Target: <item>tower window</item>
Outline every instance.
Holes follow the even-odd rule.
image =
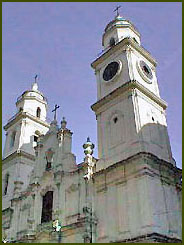
[[[133,39],[137,44],[138,42],[134,36]]]
[[[40,107],[38,107],[36,113],[36,115],[39,119],[41,115],[41,111]]]
[[[43,196],[42,209],[41,223],[48,222],[52,220],[52,216],[53,200],[53,191],[49,191]]]
[[[7,193],[9,181],[9,173],[7,173],[5,179],[5,184],[4,191],[4,195],[8,194]]]
[[[37,142],[38,140],[38,136],[34,136],[34,142]]]
[[[23,111],[23,108],[21,106],[19,109],[19,112]]]
[[[146,74],[149,74],[150,73],[147,67],[145,66],[143,66],[143,69]]]
[[[110,40],[110,45],[111,47],[115,45],[115,39],[112,37]]]
[[[16,135],[16,131],[14,131],[11,136],[10,143],[10,148],[14,147]]]
[[[115,124],[117,123],[118,119],[116,116],[113,120]]]

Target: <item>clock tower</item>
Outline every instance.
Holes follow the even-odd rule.
[[[156,60],[152,57],[150,53],[141,46],[141,39],[140,34],[133,24],[119,15],[106,26],[102,39],[102,43],[104,50],[102,54],[91,64],[95,71],[97,82],[97,102],[91,106],[97,117],[98,131],[98,141],[99,157],[106,167],[124,159],[126,159],[141,152],[146,152],[154,155],[175,165],[174,161],[172,157],[170,144],[168,136],[165,112],[167,105],[165,101],[160,98],[156,74]]]
[[[166,116],[165,112],[167,105],[165,101],[160,98],[156,74],[156,61],[147,50],[142,47],[140,34],[133,24],[119,15],[117,15],[106,27],[102,38],[103,52],[91,65],[95,72],[97,83],[97,102],[91,106],[96,115],[98,135],[98,155],[99,159],[96,164],[95,183],[96,190],[95,199],[96,214],[98,218],[97,233],[97,242],[181,242],[181,170],[177,168],[172,155],[167,129]]]

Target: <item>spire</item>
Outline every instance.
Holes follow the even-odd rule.
[[[38,75],[35,75],[34,79],[35,78],[34,84],[33,82],[32,87],[31,89],[35,91],[38,91],[38,84],[37,79],[38,81]]]

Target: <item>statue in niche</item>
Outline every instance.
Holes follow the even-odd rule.
[[[45,153],[47,163],[46,166],[46,171],[49,171],[51,169],[52,165],[53,158],[54,152],[52,149],[53,148],[49,148]]]

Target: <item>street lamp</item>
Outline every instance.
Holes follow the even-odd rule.
[[[55,231],[59,233],[58,236],[58,243],[61,243],[61,229],[62,225],[61,227],[61,222],[58,221],[60,220],[56,220],[54,221],[53,222],[53,227],[55,230]]]

